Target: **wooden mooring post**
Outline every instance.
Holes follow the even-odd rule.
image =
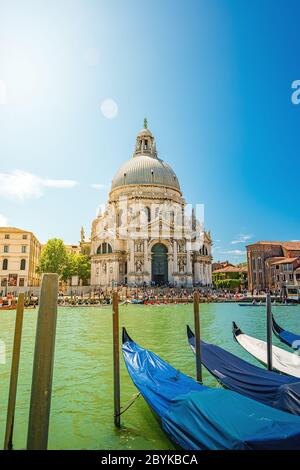
[[[266,298],[266,303],[267,323],[267,362],[268,370],[272,371],[273,366],[272,368],[272,315],[271,302],[271,298],[269,293],[267,293]]]
[[[44,274],[42,281],[36,332],[31,395],[27,442],[27,449],[32,450],[47,450],[52,387],[55,342],[57,313],[58,279],[58,274]]]
[[[202,383],[202,369],[201,354],[200,329],[199,308],[199,293],[200,292],[196,291],[194,293],[194,297],[193,301],[194,305],[194,319],[195,339],[195,343],[196,363],[196,380],[201,383]]]
[[[4,450],[13,450],[13,435],[14,421],[17,389],[19,366],[21,343],[23,321],[24,305],[24,293],[19,293],[17,306],[14,337],[11,370],[9,391],[6,426],[5,435],[4,446]]]
[[[112,310],[113,338],[113,358],[114,380],[114,420],[115,426],[120,427],[120,362],[119,339],[119,311],[118,298],[118,294],[115,290],[113,293],[113,300],[112,304],[113,306]]]

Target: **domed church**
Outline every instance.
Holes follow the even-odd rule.
[[[205,231],[202,223],[196,219],[195,212],[188,213],[186,204],[183,198],[178,178],[170,165],[158,157],[155,140],[144,119],[144,127],[137,135],[134,152],[131,159],[124,163],[114,176],[108,201],[103,212],[100,212],[92,224],[91,243],[91,285],[95,287],[111,287],[122,284],[130,286],[163,285],[182,287],[203,286],[210,285],[212,281],[211,270],[211,249],[212,243],[210,232]]]

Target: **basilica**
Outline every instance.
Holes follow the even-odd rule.
[[[187,206],[183,198],[178,178],[170,166],[158,156],[155,140],[145,119],[143,128],[137,135],[133,156],[122,165],[113,178],[107,204],[92,223],[91,240],[91,285],[95,287],[113,287],[121,284],[132,286],[166,285],[181,287],[206,286],[212,283],[211,266],[212,257],[211,253],[212,241],[210,233],[205,231],[203,221],[198,220],[195,210],[187,211]]]

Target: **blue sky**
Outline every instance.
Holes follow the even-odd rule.
[[[300,105],[291,104],[292,82],[300,78],[300,60],[298,51],[300,3],[296,1],[242,0],[154,0],[146,4],[133,0],[72,0],[32,1],[0,0],[0,222],[34,231],[42,243],[54,236],[62,237],[66,243],[77,243],[82,224],[88,234],[98,206],[105,202],[112,177],[120,165],[131,156],[136,136],[146,115],[156,138],[159,156],[172,165],[179,178],[187,203],[205,203],[205,226],[211,230],[214,241],[214,259],[244,260],[245,244],[257,240],[292,240],[300,238],[299,197],[298,189]],[[101,105],[108,98],[117,104],[117,113],[111,120],[103,115]]]

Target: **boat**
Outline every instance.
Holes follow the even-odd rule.
[[[294,353],[289,352],[276,346],[272,345],[272,366],[275,371],[295,377],[300,378],[300,357]],[[267,367],[267,342],[247,335],[233,322],[233,335],[236,340],[241,346],[261,363]]]
[[[274,334],[278,337],[280,341],[287,345],[296,350],[300,350],[300,335],[297,335],[284,329],[278,325],[273,316],[272,317],[272,325]]]
[[[218,346],[201,341],[201,361],[204,366],[224,387],[265,404],[284,411],[300,416],[300,379],[276,373],[251,364]],[[195,353],[195,336],[189,326],[187,326],[187,334],[189,343],[193,352]]]
[[[265,305],[266,304],[258,303],[239,303],[238,305],[241,307],[261,307]]]
[[[238,305],[241,307],[260,307],[264,306],[265,308],[266,304],[265,303],[261,303],[257,302],[259,303],[239,303]],[[297,303],[274,303],[271,305],[275,306],[286,307],[292,307],[298,305]]]
[[[125,364],[133,382],[156,416],[163,430],[176,446],[188,450],[251,450],[300,449],[300,421],[298,417],[270,407],[231,391],[220,388],[210,388],[202,385],[173,367],[152,352],[141,347],[130,338],[127,331],[123,328],[123,343],[122,348]]]
[[[14,305],[4,305],[6,306],[1,306],[0,309],[0,311],[9,310],[16,310],[16,307],[18,306]]]
[[[132,304],[144,304],[144,300],[140,299],[133,299],[129,302]]]

